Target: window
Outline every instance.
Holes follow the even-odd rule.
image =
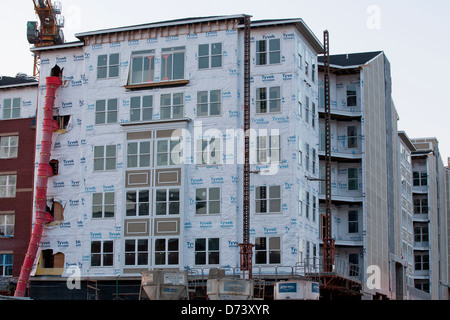
[[[358,233],[358,211],[354,210],[350,210],[352,211],[348,211],[348,233]]]
[[[298,42],[297,46],[298,50],[298,66],[301,70],[303,67],[303,48],[301,42]]]
[[[13,215],[0,215],[0,238],[3,237],[13,237],[14,235],[15,220],[15,216]]]
[[[97,79],[101,79],[118,77],[119,75],[119,55],[120,54],[116,53],[114,54],[104,55],[100,55],[98,56],[97,65]]]
[[[255,241],[255,264],[281,264],[281,244],[280,237],[257,237]]]
[[[271,186],[269,187],[265,186],[261,186],[256,188],[256,195],[255,193],[256,204],[255,213],[281,213],[281,186]]]
[[[131,239],[129,240],[125,240],[125,265],[129,266],[133,266],[148,265],[149,261],[148,257],[149,253],[148,240],[146,239]]]
[[[212,116],[221,115],[221,90],[213,90],[211,91],[201,91],[197,93],[197,116]]]
[[[116,99],[110,99],[106,100],[97,100],[96,102],[95,117],[95,124],[100,124],[117,123],[118,111],[118,100]]]
[[[316,106],[314,102],[312,103],[312,107],[311,122],[312,128],[315,128],[316,118]]]
[[[7,276],[12,276],[13,266],[13,254],[0,254],[0,277]]]
[[[179,239],[155,239],[155,247],[154,252],[155,256],[154,263],[156,265],[177,265],[179,262]]]
[[[127,168],[150,167],[150,141],[143,141],[139,142],[129,142],[127,146]]]
[[[91,267],[109,266],[113,266],[114,260],[114,245],[113,241],[108,240],[106,241],[91,241]]]
[[[265,136],[267,135],[257,136],[257,163],[260,164],[269,163],[280,162],[281,150],[280,139],[280,135],[273,135]]]
[[[147,121],[152,120],[153,116],[153,96],[144,96],[142,97],[132,97],[130,100],[130,122]]]
[[[303,193],[302,189],[299,190],[298,201],[298,213],[301,217],[303,214]]]
[[[357,253],[349,253],[349,276],[359,276],[359,254]]]
[[[220,238],[200,238],[195,240],[195,265],[220,265],[220,256],[219,252],[220,248]]]
[[[197,139],[195,159],[195,164],[200,165],[217,165],[222,163],[221,140],[219,137],[213,137],[209,138]]]
[[[309,123],[309,114],[310,110],[309,105],[310,104],[309,101],[310,101],[308,96],[305,96],[305,119],[306,123]]]
[[[421,290],[428,293],[430,292],[430,286],[429,281],[425,280],[420,281],[422,282],[416,281],[415,280],[414,286],[416,289]]]
[[[221,194],[221,190],[217,187],[212,188],[196,188],[196,214],[220,214],[221,210],[220,206]]]
[[[312,219],[314,223],[316,220],[317,203],[316,198],[314,195],[312,198]]]
[[[414,241],[415,243],[428,242],[429,240],[429,238],[428,225],[420,225],[414,227]]]
[[[0,198],[14,198],[16,195],[16,191],[17,175],[0,175]]]
[[[149,216],[149,190],[140,190],[138,191],[127,191],[126,198],[126,216]]]
[[[198,68],[201,69],[215,68],[222,67],[222,43],[213,43],[211,44],[203,44],[198,46]]]
[[[0,146],[0,159],[17,158],[18,156],[18,148],[19,136],[8,136],[4,137],[1,137]]]
[[[59,128],[57,132],[65,133],[69,126],[71,117],[70,115],[57,115],[59,116],[54,116],[53,118],[56,122],[58,124],[58,128]]]
[[[305,164],[306,170],[310,171],[310,147],[308,143],[306,143],[305,147],[306,151],[305,158]]]
[[[415,172],[417,171],[413,172],[413,185],[416,186],[426,186],[428,185],[427,181],[428,175],[427,177],[427,172]]]
[[[316,170],[316,149],[313,148],[312,151],[312,173],[315,174]]]
[[[298,109],[297,111],[299,116],[302,117],[303,111],[302,112],[303,106],[302,100],[303,102],[303,96],[301,91],[298,91],[298,98],[297,96],[298,104]]]
[[[161,64],[161,77],[162,81],[175,80],[184,79],[184,71],[185,47],[175,47],[169,48],[162,49]]]
[[[314,83],[315,79],[316,69],[316,64],[313,63],[312,65],[311,72],[311,79]]]
[[[415,253],[415,270],[421,271],[422,270],[429,270],[429,254],[427,253]]]
[[[273,113],[281,111],[281,91],[279,85],[278,87],[258,88],[256,92],[256,113]]]
[[[347,129],[347,142],[348,148],[357,148],[357,127],[355,126],[348,126]]]
[[[156,189],[156,215],[169,215],[180,214],[180,193],[179,189]]]
[[[19,98],[15,98],[11,99],[4,99],[3,110],[3,120],[8,119],[15,119],[20,117],[20,109],[21,99]]]
[[[309,62],[306,62],[305,60],[305,75],[308,76],[309,76]]]
[[[310,199],[310,193],[308,192],[306,192],[306,213],[305,215],[307,219],[309,219]]]
[[[428,214],[428,199],[425,197],[415,197],[413,203],[414,201],[414,214]]]
[[[353,107],[357,106],[357,97],[356,86],[354,85],[350,85],[348,86],[347,87],[347,106],[349,107]]]
[[[154,50],[150,50],[146,51],[142,51],[132,52],[131,63],[131,74],[130,76],[131,84],[136,84],[149,83],[155,81],[154,71],[155,73],[155,61]]]
[[[112,192],[107,192],[105,193],[94,193],[92,203],[92,218],[110,218],[114,217],[115,207],[115,194]]]
[[[114,170],[116,167],[116,145],[108,145],[106,146],[95,146],[94,149],[94,171]]]
[[[358,182],[358,168],[348,168],[348,190],[357,190],[359,189]]]
[[[161,94],[160,114],[160,118],[163,119],[181,118],[184,116],[183,103],[183,93],[177,93],[173,94]]]
[[[258,65],[277,64],[281,62],[281,54],[280,39],[270,39],[268,40],[261,40],[256,42],[256,64]]]
[[[170,138],[172,139],[157,140],[157,166],[161,166],[178,165],[181,163],[182,154],[181,143],[180,139]]]

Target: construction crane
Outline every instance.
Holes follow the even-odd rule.
[[[37,47],[54,45],[64,43],[64,37],[62,29],[64,26],[64,18],[61,14],[62,7],[60,2],[56,1],[52,4],[51,0],[33,0],[35,11],[40,21],[39,27],[37,21],[27,21],[27,38],[29,43],[33,44]],[[39,73],[39,54],[34,54],[34,66],[33,75],[36,77]]]
[[[239,244],[240,250],[240,266],[242,271],[248,271],[248,275],[249,279],[252,279],[252,255],[253,245],[250,241],[250,173],[251,175],[250,166],[250,103],[250,43],[251,39],[250,35],[251,31],[251,21],[250,16],[245,16],[244,19],[244,131],[245,135],[244,148],[244,160],[245,158],[243,174],[243,242]]]
[[[328,30],[324,30],[324,86],[325,118],[325,179],[326,191],[325,189],[326,197],[325,199],[326,203],[326,211],[322,218],[322,229],[323,251],[323,272],[333,272],[335,243],[332,237],[331,212],[331,136],[331,131],[330,126],[331,120],[330,97],[330,67],[329,44],[329,35]]]

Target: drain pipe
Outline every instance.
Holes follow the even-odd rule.
[[[52,69],[52,76],[46,78],[46,88],[45,105],[43,109],[44,113],[43,128],[43,134],[41,144],[41,148],[37,179],[36,182],[35,205],[35,220],[31,237],[26,255],[22,266],[14,297],[24,297],[28,283],[30,274],[35,260],[44,229],[46,208],[47,183],[49,175],[49,165],[52,142],[52,136],[54,131],[58,129],[58,124],[53,118],[53,112],[56,96],[56,89],[63,84],[61,83],[59,67]]]

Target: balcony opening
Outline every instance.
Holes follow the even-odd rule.
[[[51,248],[46,250],[42,250],[40,257],[39,263],[36,271],[36,275],[60,275],[64,272],[65,256],[63,253],[59,252],[55,254]]]

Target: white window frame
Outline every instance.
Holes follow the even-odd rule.
[[[260,66],[267,65],[281,64],[282,59],[281,54],[281,39],[277,38],[273,39],[269,39],[261,40],[256,41],[256,65]],[[278,57],[279,58],[274,61],[272,61],[272,54],[275,54],[273,53],[278,53]],[[279,49],[274,49],[272,48],[272,44],[276,42],[278,42],[278,45]],[[264,50],[260,51],[261,47],[260,43],[264,43]]]
[[[151,166],[151,150],[152,144],[150,140],[135,140],[133,141],[128,141],[127,146],[127,168],[146,168]],[[133,151],[131,147],[135,145],[136,153],[130,153]],[[148,151],[143,148],[146,144],[148,148]]]
[[[195,165],[222,165],[222,141],[221,137],[217,137],[213,136],[214,137],[205,137],[196,140]]]
[[[207,215],[220,215],[221,213],[221,188],[219,187],[206,187],[204,188],[196,188],[195,191],[195,211],[196,215],[200,216]],[[205,212],[203,213],[199,213],[198,205],[202,203],[204,203]],[[214,203],[216,208],[217,204],[218,206],[218,212],[211,212],[212,208],[211,207],[212,203]],[[216,193],[218,189],[218,197],[211,198],[211,194],[213,189]],[[199,192],[205,192],[204,197],[202,193],[202,198],[198,197]]]
[[[147,121],[153,120],[153,95],[146,95],[144,96],[137,96],[131,97],[130,102],[130,122],[134,122]]]
[[[282,104],[281,90],[281,86],[275,86],[271,87],[261,87],[256,89],[256,114],[264,114],[279,113],[281,112]],[[272,103],[276,103],[278,107],[272,112]],[[276,97],[272,97],[273,89],[277,95]],[[265,104],[265,110],[263,113],[261,105]],[[265,90],[265,97],[262,95]]]
[[[127,238],[124,242],[124,265],[128,267],[135,266],[148,266],[150,262],[150,246],[151,244],[149,239],[140,238],[136,239],[136,238],[129,239]],[[146,250],[140,250],[140,246],[139,242],[145,242]],[[134,263],[128,263],[129,255],[133,256]],[[133,250],[129,250],[127,242],[129,243],[133,242]],[[140,263],[140,257],[144,257],[146,259],[146,263]]]
[[[257,158],[256,160],[257,164],[277,163],[281,162],[281,135],[257,135],[257,145],[256,152]],[[267,160],[270,158],[270,161]]]
[[[154,266],[175,266],[180,264],[181,251],[180,248],[180,239],[178,238],[161,238],[159,237],[154,239],[154,249],[153,247],[154,257]],[[169,242],[174,240],[178,241],[177,242],[177,250],[169,250]],[[169,263],[169,255],[175,253],[177,257],[177,263]],[[156,245],[157,247],[157,242],[163,240],[164,240],[164,250],[157,250]],[[164,263],[157,263],[157,254],[164,254]]]
[[[118,121],[118,100],[119,99],[116,98],[112,99],[106,99],[98,100],[96,101],[95,112],[95,123],[96,125],[101,124],[106,124],[117,123]],[[103,102],[103,110],[101,110],[101,105]],[[101,117],[103,118],[98,118]]]
[[[113,192],[105,192],[101,193],[94,193],[92,199],[92,219],[110,219],[115,217],[115,193]],[[98,217],[94,217],[95,208],[101,209],[99,210],[102,215]],[[112,216],[106,216],[108,210],[108,213],[112,208]],[[112,194],[112,203],[111,203],[109,198],[111,197]],[[98,204],[97,201],[101,201]]]
[[[151,205],[150,207],[151,199],[151,191],[148,189],[127,189],[125,194],[126,198],[125,204],[126,208],[125,213],[126,217],[147,217],[151,215]],[[135,201],[131,201],[128,197],[129,194],[134,194]],[[146,199],[145,198],[145,193],[147,193],[147,201],[142,201]],[[129,210],[133,211],[135,214],[129,214]],[[147,210],[143,210],[140,208],[145,208],[145,206]],[[133,207],[134,205],[134,209],[128,209]],[[142,198],[140,197],[142,193]]]
[[[280,214],[282,211],[282,189],[280,185],[271,185],[269,186],[259,186],[255,187],[255,214]],[[278,202],[279,210],[271,210],[272,204]],[[279,196],[277,197],[273,194],[276,193],[273,188],[278,188],[278,192]],[[262,209],[265,208],[265,211]]]
[[[99,79],[118,78],[120,75],[120,54],[118,53],[113,53],[109,54],[102,54],[98,55],[97,60],[97,79]],[[100,61],[100,58],[106,56],[106,64],[104,65],[99,65]],[[111,57],[113,56],[117,56],[117,64],[111,64]],[[103,68],[106,69],[106,75],[104,76],[99,76],[99,73]],[[113,68],[117,68],[117,75],[112,75],[114,76],[109,75],[112,73]]]
[[[177,93],[161,94],[160,99],[160,120],[169,119],[178,119],[184,117],[184,93],[179,92]],[[175,104],[176,99],[181,101],[179,103]],[[175,112],[178,108],[182,112]],[[165,110],[169,110],[168,115],[166,113],[168,112]],[[167,105],[166,101],[170,101]],[[169,96],[169,100],[166,99],[168,99]]]
[[[115,170],[116,169],[117,157],[117,145],[107,145],[103,146],[94,146],[94,172],[107,171]],[[108,160],[114,160],[114,168],[107,168],[108,162]],[[96,169],[96,163],[100,163],[101,160],[102,162],[102,168],[100,169]],[[113,149],[110,147],[114,147],[114,155],[108,154],[108,149]],[[102,154],[103,155],[99,156],[98,152],[100,152],[100,148],[103,148]]]
[[[0,144],[1,148],[0,153],[0,159],[9,159],[16,158],[18,157],[19,137],[20,136],[15,136],[11,135],[13,136],[4,136],[0,138]]]
[[[181,80],[185,79],[186,65],[186,54],[185,52],[186,50],[184,46],[179,47],[163,48],[161,52],[161,81],[168,81]],[[174,59],[175,55],[179,55],[182,54],[182,56],[183,66],[182,76],[175,75],[175,68],[174,70],[175,63]],[[168,58],[170,56],[172,56],[170,65],[169,69]]]
[[[222,43],[210,43],[206,44],[200,44],[198,47],[198,69],[201,70],[210,69],[221,68],[223,63],[223,57],[222,50],[223,46]],[[220,44],[220,53],[213,53],[213,47],[215,50],[214,46],[219,46]],[[205,47],[207,46],[208,48],[208,53],[204,55],[202,51],[201,53],[201,47]],[[212,66],[214,60],[218,58],[220,58],[220,64],[216,66]],[[201,61],[207,61],[207,66],[201,66]]]
[[[155,191],[154,201],[155,205],[154,211],[154,215],[159,217],[164,216],[173,216],[181,214],[181,188],[172,187],[170,188],[156,188]],[[163,213],[159,213],[158,205],[163,204],[165,208]],[[165,199],[166,200],[162,201],[158,199],[158,194],[165,194]],[[178,193],[178,199],[171,199],[170,195],[175,193],[174,192]],[[176,205],[177,203],[177,208],[176,212],[171,210],[172,204]]]
[[[348,184],[348,188],[347,186],[348,191],[358,191],[359,189],[359,175],[358,173],[359,169],[357,168],[349,168],[347,169],[348,173],[347,178]],[[351,183],[349,182],[354,181],[356,182],[356,189],[350,188]],[[354,177],[350,177],[350,172],[354,172],[355,174],[355,176]]]
[[[198,266],[211,265],[220,265],[220,238],[196,238],[194,241],[194,264]],[[204,255],[204,259],[205,263],[198,263],[197,260],[198,255]],[[197,245],[198,241],[202,241],[201,240],[205,241],[204,248],[199,248]],[[217,241],[217,248],[212,248],[211,250],[211,241]],[[216,257],[212,258],[211,255],[217,256],[217,262],[218,263],[212,263],[211,259],[212,260],[216,259]]]
[[[114,240],[92,240],[91,242],[90,257],[90,266],[94,268],[101,267],[114,267],[114,259],[115,255],[114,248]],[[100,252],[92,252],[92,245],[95,243],[100,243]],[[99,255],[100,259],[100,264],[98,265],[94,265],[92,264],[93,260],[93,255]],[[107,243],[112,243],[112,251],[109,251],[105,252],[105,244]],[[109,263],[105,265],[105,257],[108,256],[112,261],[111,265]]]
[[[20,118],[21,108],[21,98],[6,98],[8,99],[4,99],[3,108],[3,120]]]
[[[16,174],[0,174],[0,198],[15,198],[16,196],[17,176]]]
[[[156,160],[155,158],[156,166],[158,167],[177,166],[181,164],[183,154],[182,151],[181,138],[170,137],[172,138],[164,138],[156,140]],[[164,141],[166,145],[166,148],[162,150]]]
[[[7,214],[5,215],[0,215],[0,238],[5,237],[11,238],[14,237],[15,225],[15,215]]]
[[[221,111],[222,101],[222,95],[221,90],[212,90],[208,91],[197,91],[197,116],[202,117],[221,116],[222,110]],[[218,110],[218,113],[212,115],[213,105],[217,105],[216,109]],[[217,97],[219,100],[212,100]],[[202,111],[205,109],[206,107],[206,112]]]
[[[156,57],[155,54],[155,50],[148,50],[144,51],[140,51],[132,52],[131,58],[130,75],[129,81],[131,85],[140,84],[151,83],[155,81],[155,61]],[[142,59],[142,63],[141,68],[139,71],[133,69],[137,59]],[[146,72],[145,65],[145,61],[149,60],[148,69],[148,74],[146,77],[145,70]],[[135,79],[135,72],[141,72],[140,79]]]
[[[281,237],[256,237],[255,242],[255,256],[254,261],[256,265],[272,265],[281,264],[282,258],[282,253],[281,246],[282,244]],[[261,249],[258,239],[264,239],[265,244],[265,248]],[[258,262],[259,256],[261,254],[265,254],[265,262]],[[270,258],[274,258],[273,253],[278,253],[279,261],[277,260],[274,261]],[[276,241],[280,245],[276,248]],[[275,244],[273,241],[270,240],[275,240]]]
[[[0,273],[0,277],[12,277],[13,267],[13,254],[9,253],[0,253],[0,264],[2,272]],[[7,262],[11,261],[10,262],[10,263]]]

